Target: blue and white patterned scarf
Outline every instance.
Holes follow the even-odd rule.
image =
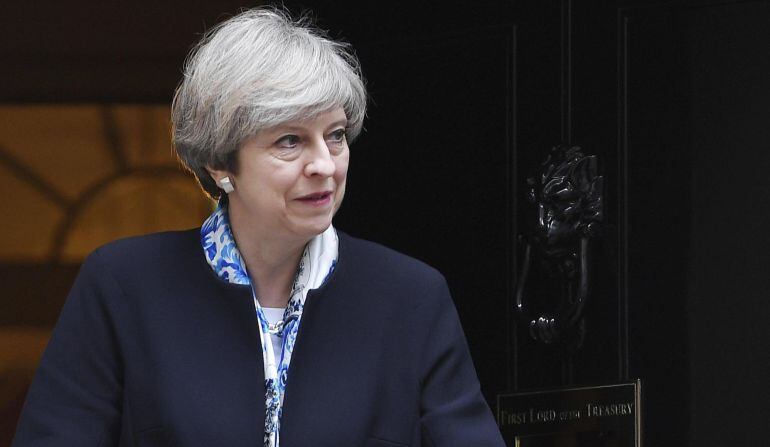
[[[282,407],[289,367],[308,290],[320,287],[332,273],[336,265],[338,253],[338,240],[336,232],[332,226],[311,240],[306,246],[299,264],[283,319],[283,327],[279,335],[282,339],[282,349],[277,366],[270,334],[268,327],[269,323],[260,305],[246,268],[236,245],[230,226],[226,201],[220,201],[216,210],[203,224],[201,230],[201,243],[208,263],[221,279],[230,283],[251,285],[255,308],[260,326],[260,334],[263,358],[265,382],[265,400],[266,408],[264,438],[264,447],[279,447],[279,436]]]

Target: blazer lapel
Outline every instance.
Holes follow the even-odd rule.
[[[343,445],[360,445],[364,436],[360,431],[367,425],[357,418],[364,418],[364,412],[359,412],[360,402],[369,402],[364,396],[352,395],[362,388],[374,389],[374,387],[348,387],[351,373],[356,367],[360,338],[352,339],[349,330],[360,334],[361,326],[368,324],[356,316],[360,314],[349,298],[356,295],[357,291],[345,278],[350,267],[344,260],[344,245],[341,237],[339,261],[335,271],[329,281],[320,288],[309,292],[304,309],[288,374],[282,412],[280,437],[281,447]]]
[[[223,293],[219,298],[223,299],[232,312],[234,327],[230,328],[238,334],[232,342],[238,344],[231,348],[240,353],[238,357],[242,360],[235,364],[231,365],[233,370],[229,377],[222,377],[221,380],[234,380],[241,391],[238,395],[230,396],[231,401],[227,404],[232,406],[233,413],[238,413],[236,417],[248,420],[248,422],[238,426],[247,427],[248,431],[240,434],[241,439],[253,439],[253,443],[242,442],[243,445],[262,445],[264,432],[265,402],[264,368],[258,322],[250,288],[246,286],[225,283],[217,279]],[[232,341],[228,339],[222,342],[227,343]]]

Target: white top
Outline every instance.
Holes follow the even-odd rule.
[[[262,307],[263,312],[268,322],[272,325],[283,320],[285,308],[280,308]],[[282,349],[283,338],[278,334],[271,334],[271,338],[276,365],[280,364],[280,357]]]

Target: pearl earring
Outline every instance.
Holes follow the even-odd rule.
[[[234,191],[234,187],[229,177],[223,177],[219,182],[219,186],[228,194]]]

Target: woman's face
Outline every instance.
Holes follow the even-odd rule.
[[[238,175],[223,171],[211,171],[216,180],[228,175],[236,189],[229,194],[229,213],[236,232],[242,237],[248,234],[270,238],[283,236],[295,239],[300,238],[308,240],[328,228],[344,197],[349,154],[345,133],[348,118],[341,107],[305,120],[292,121],[261,131],[242,145],[237,153]]]

